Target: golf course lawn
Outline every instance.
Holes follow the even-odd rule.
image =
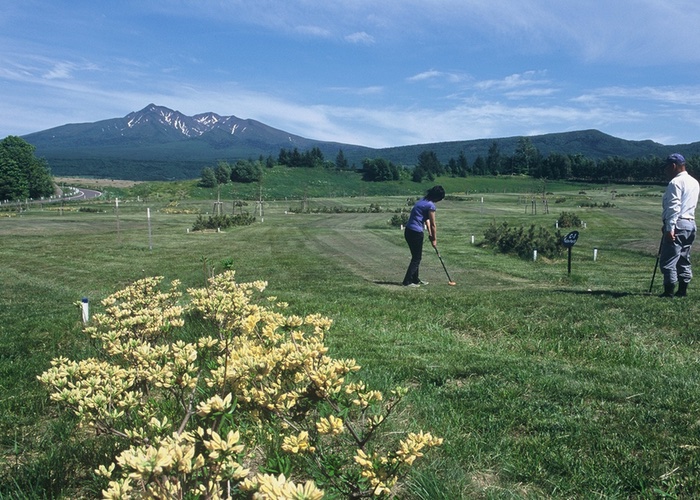
[[[415,195],[334,197],[306,199],[311,213],[300,213],[300,200],[265,200],[263,218],[254,200],[245,207],[257,217],[253,225],[200,232],[190,231],[195,218],[189,211],[212,212],[213,200],[181,200],[176,210],[167,210],[168,200],[138,198],[77,204],[32,206],[25,210],[0,213],[0,498],[68,498],[100,496],[100,484],[91,471],[111,461],[98,441],[49,397],[37,378],[58,355],[77,360],[91,352],[91,341],[83,334],[79,300],[88,297],[93,314],[100,311],[100,299],[147,275],[182,280],[183,287],[202,286],[209,274],[233,267],[238,281],[266,280],[266,293],[288,303],[294,314],[321,313],[335,322],[326,341],[333,356],[355,358],[367,383],[385,392],[400,384],[411,389],[396,417],[410,430],[424,429],[444,438],[444,444],[420,459],[398,497],[426,499],[490,498],[699,497],[700,397],[699,342],[700,286],[691,285],[687,299],[660,299],[662,276],[656,273],[653,294],[649,292],[660,235],[661,187],[597,186],[550,192],[546,207],[536,195],[503,191],[453,193],[437,205],[438,248],[455,287],[451,285],[436,253],[426,241],[420,274],[428,285],[410,289],[399,285],[411,257],[400,228],[388,224],[395,211],[408,208]],[[499,253],[482,244],[490,223],[542,227],[554,232],[561,212],[575,213],[586,226],[560,229],[562,235],[574,229],[581,233],[571,252],[571,274],[567,269],[567,251],[556,258],[523,258]],[[336,213],[312,210],[321,207],[343,208]],[[382,207],[379,212],[361,211],[372,204]]]

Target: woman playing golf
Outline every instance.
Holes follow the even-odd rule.
[[[403,282],[404,286],[416,287],[427,283],[420,280],[419,275],[419,269],[422,256],[422,252],[424,237],[424,227],[428,229],[429,238],[433,247],[437,248],[435,213],[436,209],[435,204],[445,198],[445,192],[442,186],[437,185],[431,188],[427,191],[426,195],[415,203],[411,211],[404,233],[405,239],[409,247],[411,254],[411,260],[405,275]]]

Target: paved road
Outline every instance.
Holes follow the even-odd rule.
[[[72,188],[77,190],[79,192],[75,195],[67,198],[66,199],[72,200],[85,200],[94,198],[99,197],[102,193],[99,191],[87,189]]]
[[[94,190],[81,188],[68,187],[63,189],[67,192],[76,193],[63,198],[59,197],[46,198],[42,200],[16,201],[9,201],[4,204],[9,205],[26,204],[27,202],[32,204],[41,203],[53,203],[63,201],[88,200],[101,196],[102,192]],[[0,205],[3,205],[2,199],[0,201]]]

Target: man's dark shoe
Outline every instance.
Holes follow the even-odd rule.
[[[664,292],[658,297],[672,298],[674,297],[674,293],[675,283],[673,284],[665,284],[664,287]]]
[[[679,282],[679,286],[678,290],[675,294],[676,297],[686,297],[687,295],[687,291],[688,283],[686,282]]]

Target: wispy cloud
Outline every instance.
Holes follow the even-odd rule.
[[[351,43],[358,44],[371,45],[375,43],[375,38],[367,33],[363,31],[361,32],[356,32],[349,35],[345,36],[345,40]]]
[[[637,100],[654,101],[667,104],[673,104],[687,106],[700,106],[700,85],[694,86],[684,86],[670,86],[650,87],[652,86],[632,87],[624,87],[620,86],[608,87],[604,87],[593,90],[590,94],[591,97],[599,98],[632,99]]]
[[[422,72],[409,77],[406,80],[410,83],[428,81],[445,81],[451,83],[457,83],[465,80],[467,77],[458,73],[433,70],[427,70],[429,71]]]
[[[536,85],[549,84],[548,80],[543,80],[536,78],[539,76],[543,76],[545,72],[532,71],[528,71],[520,74],[511,74],[500,80],[485,80],[474,83],[474,88],[481,90],[500,90],[500,91],[513,89]]]
[[[558,93],[560,90],[553,88],[542,88],[540,89],[529,89],[506,92],[505,96],[511,99],[522,99],[540,97],[550,97]]]
[[[77,62],[61,61],[53,64],[47,71],[42,74],[42,78],[50,80],[57,79],[70,79],[74,78],[76,72],[83,71],[94,71],[98,70],[98,66],[94,64],[83,62]]]

